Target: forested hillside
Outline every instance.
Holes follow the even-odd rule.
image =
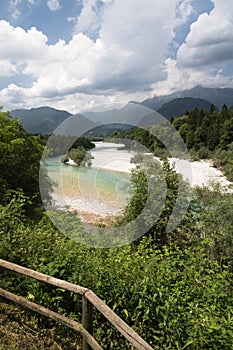
[[[233,109],[228,109],[226,105],[223,106],[220,112],[217,112],[213,104],[209,112],[196,109],[194,111],[188,112],[185,116],[173,119],[173,126],[178,130],[191,154],[195,158],[214,158],[214,165],[218,167],[222,167],[227,177],[233,182]]]
[[[195,109],[196,108],[205,110],[209,110],[211,106],[211,103],[205,100],[198,98],[184,97],[186,98],[178,98],[164,104],[158,111],[162,116],[164,116],[170,120],[174,117],[177,117],[181,115],[184,115],[186,111]]]
[[[179,133],[184,141],[192,159],[194,160],[203,159],[213,159],[214,165],[215,166],[223,170],[228,179],[232,181],[233,179],[233,109],[228,109],[226,105],[223,105],[221,111],[217,111],[215,106],[212,104],[209,111],[196,108],[191,111],[187,111],[185,115],[171,119],[173,125]],[[171,144],[176,145],[176,136],[170,133],[170,125],[166,123],[160,123],[162,124],[139,128],[135,128],[123,133],[117,132],[112,135],[115,139],[120,138],[134,140],[142,144],[157,156],[168,157],[169,153],[162,143],[153,135],[162,135],[168,139],[171,138]]]
[[[60,123],[61,123],[71,115],[69,112],[55,109],[50,107],[40,107],[38,108],[33,108],[29,110],[25,109],[16,109],[12,111],[12,115],[16,118],[19,118],[21,123],[27,131],[36,134],[44,134],[44,135],[52,133]]]

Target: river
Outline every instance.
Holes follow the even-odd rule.
[[[46,168],[48,175],[55,183],[53,195],[53,207],[60,208],[68,208],[72,210],[76,210],[81,219],[90,222],[95,222],[102,218],[111,218],[121,213],[131,198],[130,189],[132,189],[130,170],[133,166],[129,161],[133,154],[126,150],[118,150],[120,145],[109,143],[98,142],[95,149],[91,150],[93,158],[91,167],[80,167],[73,165],[62,164],[58,159],[50,159],[46,163]]]

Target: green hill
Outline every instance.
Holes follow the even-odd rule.
[[[43,134],[49,134],[53,132],[60,123],[61,123],[71,115],[69,112],[48,107],[40,107],[38,108],[33,108],[28,110],[26,109],[20,109],[12,110],[11,113],[15,118],[18,117],[23,125],[25,129],[34,134],[38,133]]]
[[[205,100],[197,98],[186,97],[184,98],[179,98],[175,99],[170,102],[164,104],[158,111],[159,113],[169,119],[173,118],[171,117],[176,117],[184,115],[187,111],[193,110],[196,108],[205,110],[209,111],[211,106],[211,103]]]

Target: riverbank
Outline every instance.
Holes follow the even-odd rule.
[[[108,226],[112,224],[117,215],[123,213],[122,202],[118,200],[122,194],[122,189],[120,189],[120,184],[124,184],[126,180],[122,178],[120,173],[130,174],[131,170],[137,165],[131,163],[131,159],[136,153],[123,149],[123,144],[96,142],[96,148],[90,151],[93,157],[91,168],[67,167],[60,173],[55,172],[59,183],[59,190],[53,193],[54,206],[58,208],[69,208],[77,212],[80,219],[84,222],[97,225],[101,223]],[[223,176],[222,172],[214,167],[211,161],[191,161],[174,158],[169,159],[170,164],[174,166],[175,170],[182,175],[184,179],[187,179],[192,187],[199,186],[210,186],[217,183],[224,187],[229,186],[231,183]],[[114,176],[119,174],[120,178],[115,180],[113,188],[110,185]],[[113,190],[114,196],[111,195]],[[71,161],[69,165],[73,165]]]
[[[175,170],[182,175],[184,179],[189,181],[191,187],[200,186],[198,187],[210,186],[213,184],[218,184],[224,187],[231,185],[231,182],[227,180],[227,179],[220,170],[214,167],[212,161],[208,160],[195,161],[191,161],[183,160],[175,158],[170,158],[169,160],[170,164],[174,166]]]
[[[207,186],[211,186],[212,183],[217,183],[224,187],[231,185],[231,184],[219,169],[213,167],[213,162],[209,160],[193,161],[184,160],[176,158],[169,158],[170,164],[174,166],[175,170],[183,176],[186,181],[186,178],[189,182],[191,187],[200,186],[200,187]],[[115,171],[125,172],[130,173],[132,169],[137,165],[130,163],[131,158],[136,154],[124,149],[120,149],[125,145],[110,143],[98,142],[94,144],[97,146],[91,152],[94,158],[92,161],[92,167],[105,169]]]
[[[122,148],[124,147],[124,144],[118,144],[107,142],[95,142],[95,148],[91,150],[91,155],[95,158],[92,161],[92,167],[102,169],[121,172],[130,173],[133,168],[135,168],[135,164],[130,163],[131,158],[135,155],[135,153]]]

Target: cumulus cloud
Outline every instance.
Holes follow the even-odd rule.
[[[17,72],[17,67],[7,60],[0,60],[0,77],[9,76],[7,77],[15,75]]]
[[[42,33],[35,28],[31,28],[30,30],[26,31],[19,27],[14,27],[10,25],[7,21],[0,20],[0,59],[8,60],[13,64],[23,64],[28,62],[29,60],[39,58],[44,52],[49,47],[46,47],[46,43],[48,39],[47,36]]]
[[[60,2],[57,0],[48,0],[47,3],[47,5],[51,12],[52,10],[53,12],[59,10],[61,7]]]
[[[175,59],[167,58],[164,64],[163,69],[167,76],[167,79],[155,83],[153,87],[155,94],[164,95],[169,94],[175,91],[181,91],[186,89],[190,89],[198,85],[202,85],[208,87],[233,87],[233,80],[232,76],[224,76],[221,69],[217,71],[211,67],[207,68],[205,67],[202,69],[196,69],[192,67],[188,67],[184,68],[177,65],[177,61]]]
[[[232,18],[233,5],[232,0],[212,0],[215,6],[214,7],[210,14],[204,13],[200,15],[196,22],[191,25],[190,32],[187,37],[185,42],[179,49],[177,55],[177,60],[179,65],[185,67],[198,67],[210,65],[214,66],[215,65],[233,59],[233,16]]]
[[[88,34],[94,34],[100,28],[101,22],[101,13],[102,12],[97,9],[97,0],[83,0],[83,6],[80,14],[76,19],[75,31],[76,33],[81,32]]]
[[[176,0],[159,1],[147,0],[146,4],[139,0],[115,0],[114,2],[105,0],[102,5],[101,19],[98,38],[92,38],[81,31],[81,26],[88,28],[89,24],[82,19],[80,30],[67,44],[63,39],[52,45],[48,45],[48,37],[35,28],[26,31],[20,27],[15,28],[5,21],[0,21],[0,60],[7,60],[10,66],[5,66],[5,74],[11,74],[15,71],[19,71],[33,78],[34,82],[30,88],[25,88],[12,84],[1,91],[0,96],[5,98],[10,103],[14,99],[20,103],[28,101],[39,102],[49,99],[55,101],[62,99],[68,101],[68,96],[76,96],[76,101],[83,93],[89,101],[96,101],[104,96],[109,96],[110,101],[115,95],[122,99],[127,99],[126,94],[148,92],[155,80],[162,79],[161,66],[166,55],[167,46],[173,35],[173,28],[175,20],[175,14]],[[95,6],[96,0],[85,0],[86,6]],[[79,18],[85,18],[82,11]]]
[[[113,76],[127,86],[132,79],[132,86],[141,80],[146,84],[150,84],[155,79],[159,79],[162,77],[160,67],[166,54],[167,46],[173,35],[173,29],[175,18],[175,7],[176,1],[169,0],[165,2],[156,2],[152,0],[148,0],[146,4],[139,0],[134,1],[130,0],[123,4],[121,0],[116,0],[113,6],[109,6],[104,13],[104,19],[100,33],[100,37],[110,56],[113,64]],[[111,70],[111,63],[109,67]]]
[[[232,9],[231,1],[214,0],[215,8],[209,14],[203,13],[191,27],[190,32],[178,51],[177,59],[167,57],[168,45],[174,37],[174,29],[186,22],[191,15],[193,10],[190,1],[184,0],[177,1],[173,0],[159,1],[149,0],[145,3],[140,0],[101,0],[83,0],[83,6],[79,16],[71,19],[76,21],[75,32],[69,42],[62,40],[50,45],[46,35],[35,28],[28,30],[10,25],[7,21],[0,21],[0,76],[7,77],[22,74],[30,78],[31,85],[26,87],[15,84],[10,84],[0,91],[1,104],[7,104],[8,108],[26,108],[45,105],[66,109],[74,113],[81,109],[91,108],[98,104],[122,102],[126,103],[129,100],[141,100],[154,92],[164,94],[193,87],[199,84],[203,84],[207,86],[233,86],[232,77],[223,76],[221,63],[233,58],[233,22],[231,17]],[[59,1],[50,1],[50,6],[54,6],[53,11],[59,7]],[[27,0],[32,6],[35,0]]]

